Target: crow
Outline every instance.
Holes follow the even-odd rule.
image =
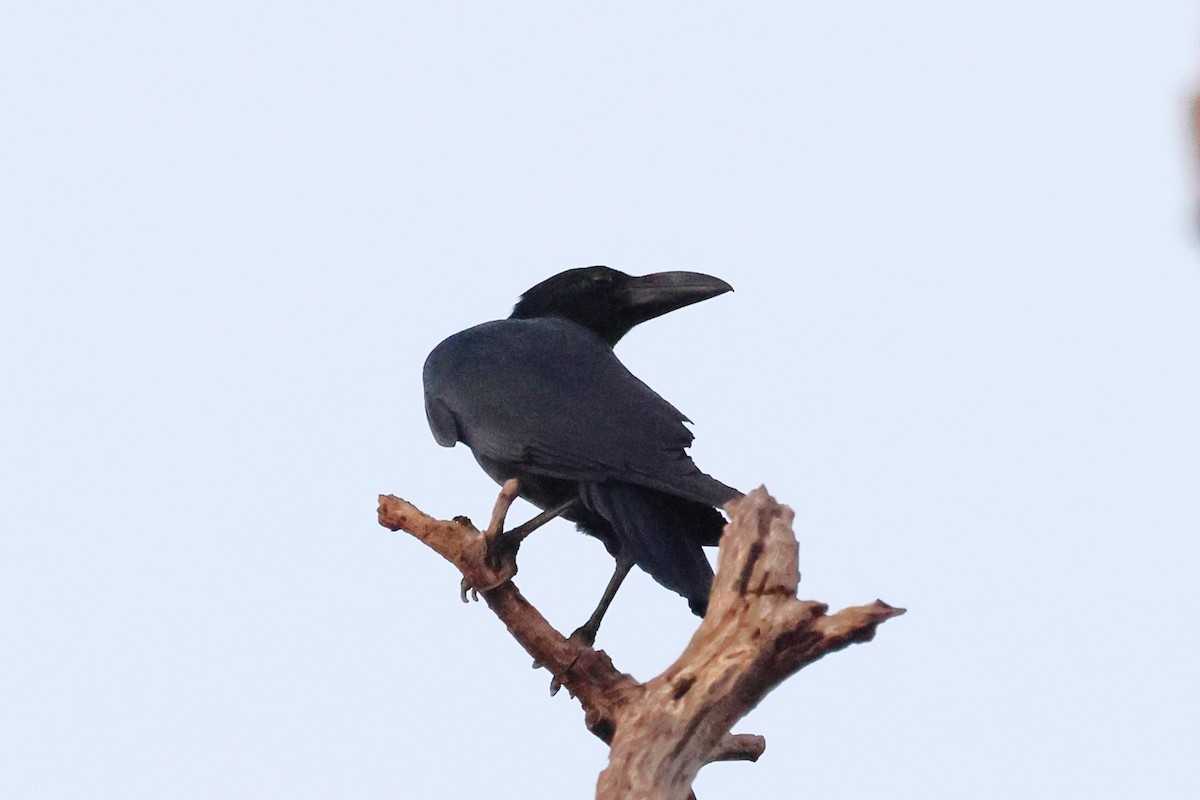
[[[616,569],[594,614],[572,636],[591,645],[609,604],[633,564],[638,566],[662,585],[686,598],[694,614],[705,615],[713,573],[701,546],[716,546],[726,521],[718,509],[741,493],[700,471],[685,450],[694,440],[685,416],[636,377],[617,359],[612,347],[637,324],[732,290],[730,284],[709,275],[673,271],[634,277],[602,265],[568,270],[537,284],[522,295],[508,319],[483,323],[447,338],[430,353],[423,370],[426,415],[436,442],[445,447],[466,443],[483,470],[499,483],[518,478],[521,497],[550,512],[539,519],[561,514],[583,532],[599,539],[616,559]]]

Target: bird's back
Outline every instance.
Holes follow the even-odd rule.
[[[700,545],[715,545],[725,522],[717,508],[740,493],[699,470],[685,451],[693,438],[683,414],[628,371],[605,342],[583,326],[556,317],[488,322],[450,337],[431,352],[424,369],[426,411],[437,441],[448,447],[460,441],[470,446],[481,466],[498,482],[514,476],[522,480],[522,495],[545,508],[575,494],[581,504],[567,514],[585,531],[599,537],[612,550],[626,554],[660,583],[684,596],[695,613],[704,614],[713,573]]]
[[[481,457],[552,477],[594,481],[619,480],[672,493],[716,507],[736,495],[736,491],[699,471],[684,450],[694,439],[681,412],[629,372],[604,342],[584,327],[558,318],[486,322],[448,338],[429,355],[424,371],[426,409],[437,441],[448,446],[461,440]]]

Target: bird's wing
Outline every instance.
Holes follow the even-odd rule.
[[[685,451],[693,438],[682,413],[629,372],[605,343],[585,328],[559,319],[533,319],[488,322],[447,339],[431,355],[425,367],[426,404],[435,436],[441,443],[453,437],[468,444],[477,455],[536,474],[581,481],[619,480],[659,489],[717,506],[736,496],[736,491],[699,471]]]
[[[445,402],[426,393],[425,402],[427,419],[436,442],[440,445],[446,447],[453,447],[461,438],[458,431],[455,415]]]

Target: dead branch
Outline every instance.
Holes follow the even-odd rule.
[[[717,572],[707,614],[682,655],[661,675],[644,684],[617,670],[606,654],[563,637],[521,594],[511,579],[516,573],[515,552],[498,551],[496,545],[506,509],[517,493],[511,482],[503,489],[488,529],[480,532],[463,516],[447,522],[431,518],[408,502],[390,495],[380,496],[379,522],[387,528],[411,533],[461,570],[464,588],[476,589],[522,647],[582,704],[587,728],[611,746],[610,761],[598,780],[597,800],[685,800],[699,768],[714,761],[756,760],[766,748],[762,736],[730,734],[730,729],[784,679],[828,653],[871,639],[878,624],[905,612],[879,601],[828,615],[825,604],[798,600],[798,545],[791,528],[793,513],[760,488],[725,507],[732,518],[720,543]]]

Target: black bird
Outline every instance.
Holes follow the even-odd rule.
[[[614,345],[637,324],[732,290],[725,281],[700,273],[668,272],[636,277],[600,265],[565,271],[534,286],[522,296],[508,319],[483,323],[447,338],[429,354],[423,373],[427,417],[436,442],[446,447],[465,442],[485,472],[499,483],[517,477],[522,498],[575,522],[579,530],[599,538],[617,561],[617,568],[594,615],[574,634],[590,643],[616,590],[633,564],[688,600],[692,612],[704,616],[714,574],[700,546],[716,546],[726,520],[716,509],[741,493],[700,471],[685,451],[693,439],[684,415],[626,369],[613,352]]]

